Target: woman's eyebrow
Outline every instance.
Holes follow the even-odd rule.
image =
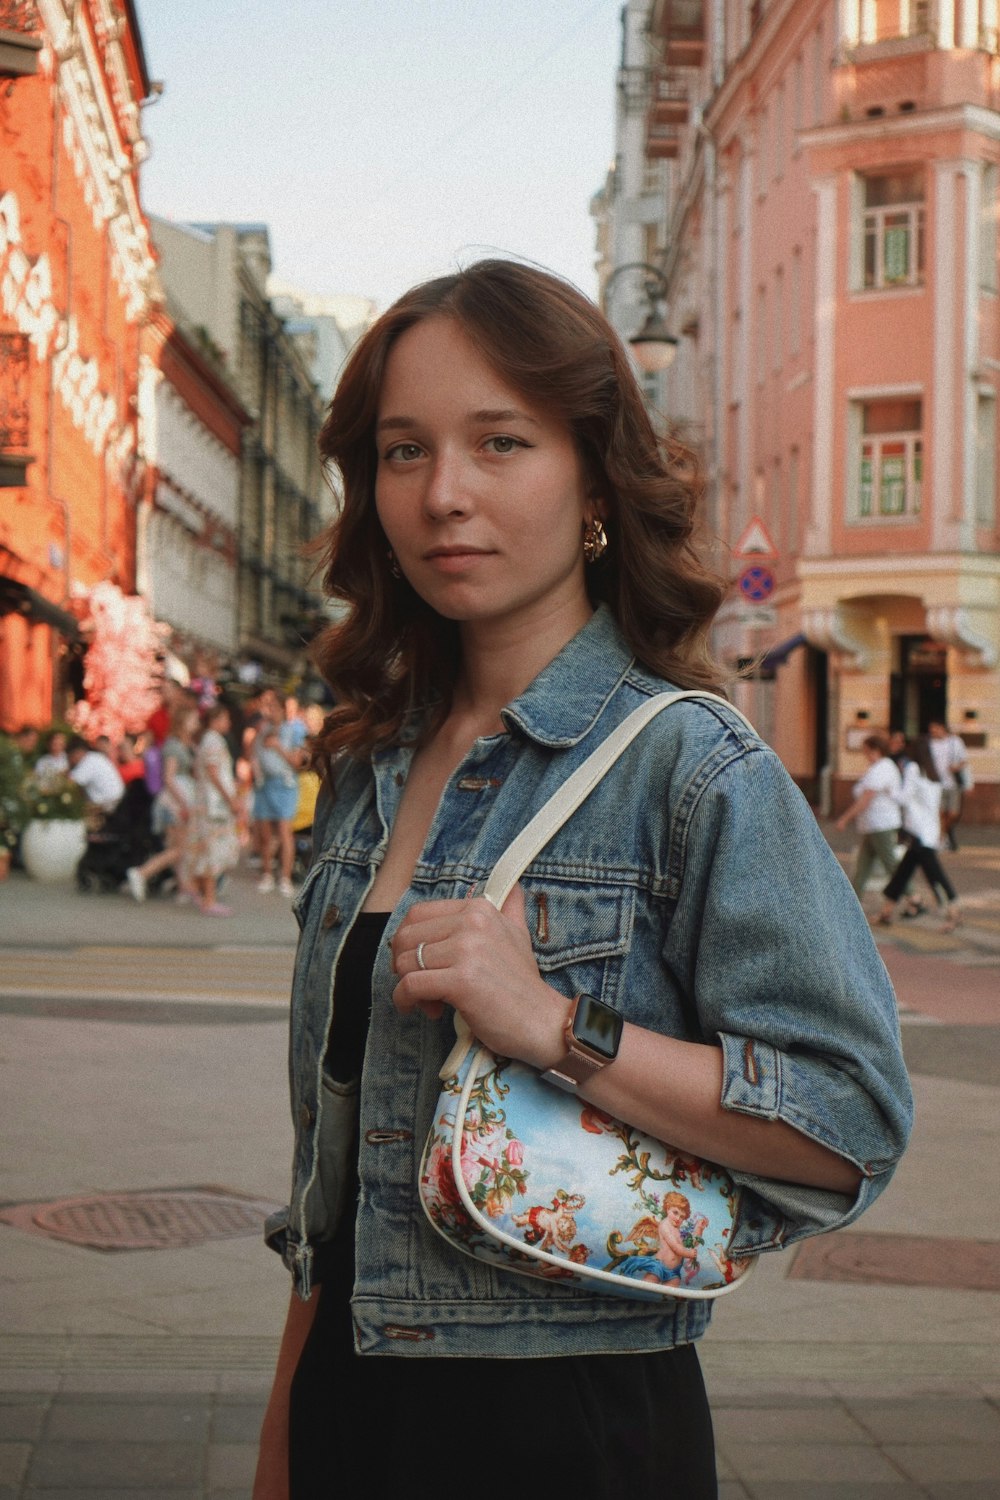
[[[471,423],[492,423],[516,420],[539,426],[539,422],[527,412],[513,408],[499,408],[497,409],[479,409],[468,413],[467,420]],[[417,418],[402,415],[380,418],[376,424],[376,433],[411,430],[421,424]]]
[[[536,426],[540,425],[536,419],[523,410],[509,408],[505,409],[481,409],[470,413],[470,420],[477,422],[498,422],[514,420],[524,421]]]
[[[408,430],[418,425],[417,419],[405,416],[390,416],[378,420],[376,427],[376,432],[396,430]]]

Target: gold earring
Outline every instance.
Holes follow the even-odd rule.
[[[585,561],[589,564],[597,562],[604,554],[608,547],[608,538],[602,521],[595,517],[585,522],[583,532],[583,550]]]
[[[393,551],[390,547],[386,554],[390,575],[395,579],[401,579],[402,574]]]

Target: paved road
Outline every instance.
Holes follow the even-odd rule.
[[[258,896],[246,878],[232,883],[233,919],[216,924],[159,901],[139,908],[119,897],[83,897],[13,879],[0,890],[0,1003],[4,1026],[0,1083],[7,1151],[0,1183],[0,1236],[7,1282],[0,1340],[0,1500],[231,1500],[248,1494],[256,1433],[286,1296],[284,1273],[258,1240],[254,1205],[284,1199],[291,1133],[284,1093],[285,1009],[295,930],[286,902]],[[746,1293],[727,1302],[703,1345],[703,1361],[716,1415],[722,1500],[858,1500],[1000,1496],[1000,1260],[1000,1205],[977,1172],[996,1158],[1000,1085],[1000,839],[969,833],[969,846],[950,863],[968,912],[966,925],[950,937],[928,918],[879,935],[896,986],[919,1111],[914,1145],[892,1186],[858,1228],[764,1262]],[[38,1232],[38,1223],[73,1233],[204,1234],[200,1242],[156,1249],[98,1250]],[[101,1215],[79,1199],[103,1194]]]

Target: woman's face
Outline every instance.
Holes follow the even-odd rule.
[[[454,319],[439,315],[401,334],[388,357],[378,410],[376,504],[382,526],[400,568],[416,591],[442,616],[465,623],[507,620],[525,624],[563,612],[575,631],[591,612],[585,591],[582,534],[584,520],[597,513],[598,505],[588,499],[583,469],[570,432],[563,423],[510,387],[479,354]]]

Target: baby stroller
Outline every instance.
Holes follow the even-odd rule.
[[[152,798],[142,778],[128,782],[120,802],[104,819],[98,828],[88,832],[87,847],[77,867],[77,885],[82,892],[117,891],[124,881],[127,869],[139,865],[162,848],[162,840],[152,832],[151,814]],[[155,879],[151,884],[152,889],[158,884]]]

